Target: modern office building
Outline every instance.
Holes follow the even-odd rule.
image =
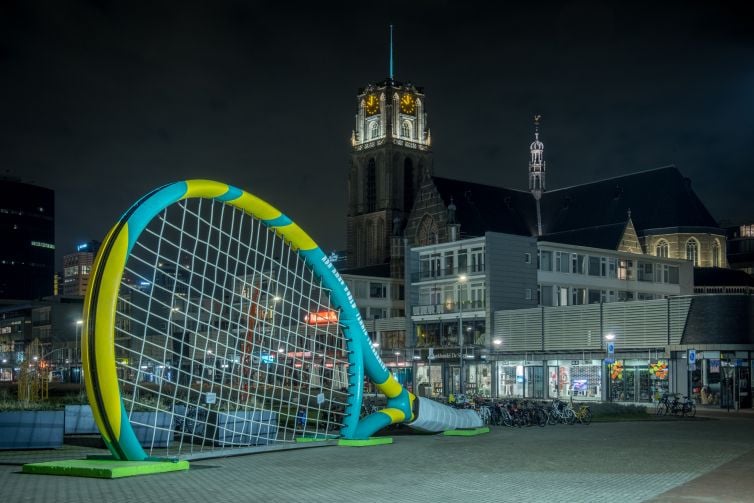
[[[52,190],[11,179],[3,178],[0,182],[0,249],[0,300],[33,300],[52,295],[54,282],[55,228],[54,194]]]
[[[89,242],[78,245],[76,252],[64,255],[63,260],[63,283],[62,294],[65,296],[79,296],[83,297],[86,293],[89,282],[89,278],[93,261],[100,244],[98,241],[89,241]]]

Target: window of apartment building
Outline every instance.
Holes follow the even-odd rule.
[[[650,282],[654,281],[653,264],[644,262],[638,262],[637,273],[637,277],[638,281],[646,282]]]
[[[371,319],[383,319],[387,317],[387,309],[383,308],[377,308],[373,307],[368,309],[371,316]]]
[[[457,256],[457,268],[459,273],[464,273],[468,272],[468,254],[467,250],[463,249],[458,251]]]
[[[572,288],[571,299],[571,305],[581,305],[586,304],[586,296],[587,292],[585,288]]]
[[[541,250],[539,254],[539,269],[543,271],[552,271],[552,251]]]
[[[472,308],[483,308],[485,303],[484,301],[485,295],[485,285],[482,281],[477,283],[473,283],[469,285],[469,297],[470,303]]]
[[[563,273],[567,273],[571,271],[569,271],[569,254],[564,252],[555,252],[555,271]]]
[[[608,269],[607,273],[608,272],[607,276],[610,278],[615,279],[617,276],[617,259],[613,257],[611,257],[607,259]]]
[[[600,257],[589,256],[589,265],[588,274],[591,276],[600,276],[601,274],[600,261]]]
[[[441,273],[441,255],[438,253],[433,253],[420,256],[421,277],[423,278],[438,277]]]
[[[405,331],[386,331],[382,333],[382,338],[385,343],[385,349],[401,349],[405,348]]]
[[[571,254],[571,271],[575,274],[584,274],[586,267],[586,256],[579,254]]]
[[[369,282],[369,298],[387,298],[387,289],[385,284],[377,282]]]
[[[629,280],[632,278],[632,274],[631,270],[633,266],[632,260],[626,259],[618,259],[618,279],[623,280]]]
[[[556,286],[556,305],[562,306],[568,305],[568,288],[564,287]]]
[[[449,275],[454,274],[454,255],[455,255],[453,251],[445,251],[444,254],[444,274]]]
[[[591,304],[600,303],[602,299],[602,290],[590,289],[588,291],[588,303]]]
[[[484,265],[484,248],[480,247],[470,249],[471,268],[469,272],[481,272],[485,270]]]

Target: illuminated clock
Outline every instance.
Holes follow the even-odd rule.
[[[379,99],[374,95],[370,95],[366,98],[365,105],[365,109],[367,116],[371,116],[377,114],[379,111]]]
[[[408,93],[403,95],[400,101],[400,109],[401,113],[408,114],[412,115],[415,114],[416,108],[416,101],[413,95]]]

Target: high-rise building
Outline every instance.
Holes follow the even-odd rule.
[[[85,296],[88,285],[91,269],[95,256],[100,244],[98,241],[90,241],[78,245],[75,253],[67,254],[63,257],[63,283],[62,294],[65,296]]]
[[[31,300],[53,294],[55,245],[54,222],[54,191],[49,189],[6,178],[0,180],[0,264],[0,300]]]

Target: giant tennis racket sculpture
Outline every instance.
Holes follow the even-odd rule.
[[[373,349],[352,296],[340,276],[313,240],[285,215],[257,197],[229,185],[207,180],[191,180],[166,185],[148,194],[131,207],[106,236],[95,261],[86,298],[82,346],[87,394],[98,426],[112,454],[120,460],[140,460],[159,455],[197,456],[252,446],[293,442],[302,437],[337,437],[363,440],[389,424],[403,422],[426,432],[482,425],[476,413],[452,409],[409,393],[393,377]],[[366,375],[387,398],[387,407],[375,413],[362,414],[363,384]]]

